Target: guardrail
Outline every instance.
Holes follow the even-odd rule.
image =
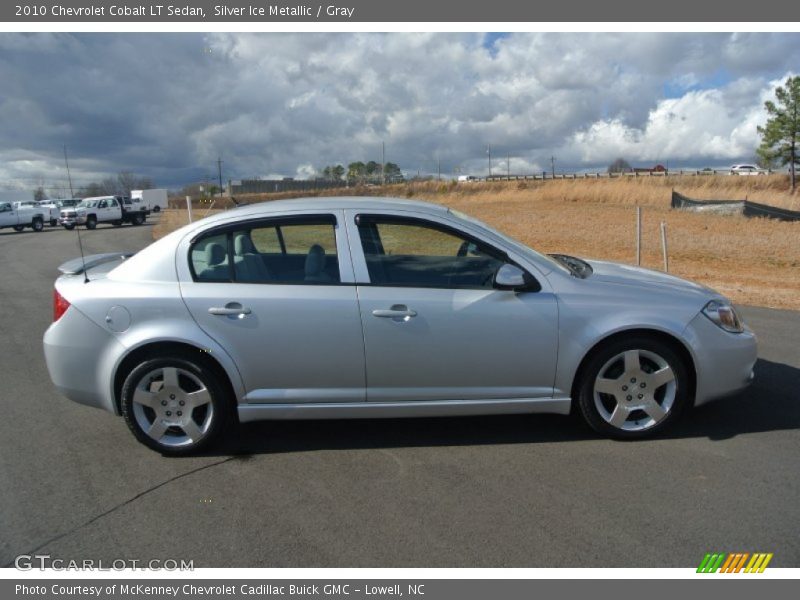
[[[765,175],[773,174],[772,170],[762,170],[752,173],[742,174],[726,169],[715,169],[711,170],[684,170],[650,171],[621,172],[613,173],[604,172],[588,173],[560,173],[553,174],[544,172],[540,174],[524,175],[496,175],[480,177],[474,177],[467,181],[459,181],[459,183],[504,181],[549,180],[601,179],[628,178],[654,177],[691,176],[708,176],[721,175],[742,176]]]

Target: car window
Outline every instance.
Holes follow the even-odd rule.
[[[231,227],[224,233],[202,238],[192,246],[191,259],[196,281],[231,281],[237,283],[304,284],[340,284],[340,272],[336,246],[334,217],[326,215],[287,219],[273,219],[240,228]],[[208,261],[221,258],[217,249],[208,250],[207,240],[225,247],[225,269],[224,278],[216,279],[217,273]],[[228,265],[233,265],[229,272]]]
[[[400,219],[360,215],[358,221],[359,232],[371,283],[377,285],[444,288],[491,289],[495,272],[507,261],[503,253],[483,243],[457,231],[434,223],[415,219]]]

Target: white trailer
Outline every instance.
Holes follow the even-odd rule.
[[[157,213],[163,209],[167,208],[167,189],[149,189],[147,190],[131,190],[131,199],[137,209],[148,210]]]

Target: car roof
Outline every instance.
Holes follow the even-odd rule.
[[[312,210],[345,210],[349,209],[360,210],[413,210],[438,214],[449,212],[446,206],[425,202],[393,198],[362,196],[344,196],[342,197],[314,197],[260,202],[256,204],[244,205],[228,211],[224,211],[202,220],[204,224],[225,220],[235,217],[253,217],[291,211]]]

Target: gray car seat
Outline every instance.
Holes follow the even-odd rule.
[[[234,239],[234,265],[237,281],[244,282],[265,282],[271,280],[271,276],[269,271],[261,256],[257,251],[249,235],[245,234],[237,234]]]
[[[318,244],[314,244],[310,249],[306,258],[305,265],[305,276],[304,281],[312,283],[329,283],[334,281],[329,274],[325,272],[326,260],[325,250]]]
[[[227,280],[229,276],[227,261],[227,253],[223,245],[213,242],[206,245],[205,250],[205,260],[206,266],[201,273],[198,274],[198,279],[202,281],[216,281]]]

